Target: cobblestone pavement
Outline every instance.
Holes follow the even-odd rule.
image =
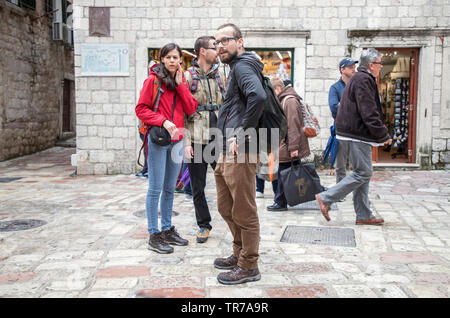
[[[327,223],[318,210],[290,210],[286,212],[269,212],[264,207],[272,203],[273,195],[267,182],[265,199],[257,199],[261,228],[260,261],[261,281],[235,286],[222,286],[215,279],[219,271],[211,265],[216,257],[230,256],[231,250],[231,234],[218,213],[213,175],[209,172],[207,191],[213,218],[211,236],[207,243],[199,244],[195,242],[196,226],[192,202],[182,194],[176,194],[174,208],[177,213],[172,220],[181,235],[189,240],[188,247],[175,247],[174,254],[160,255],[147,250],[146,218],[142,217],[147,187],[146,180],[130,175],[98,176],[71,176],[74,170],[70,165],[70,155],[75,152],[73,148],[53,148],[40,153],[0,163],[0,178],[23,178],[15,181],[0,183],[0,222],[23,219],[37,219],[47,222],[44,226],[22,231],[0,232],[0,297],[351,297],[449,297],[450,293],[450,171],[376,171],[372,180],[370,198],[374,210],[385,219],[385,226],[357,226],[350,196],[330,213],[332,221]],[[349,247],[286,243],[279,241],[288,225],[354,229],[356,247]],[[323,185],[332,186],[334,178],[319,171]]]

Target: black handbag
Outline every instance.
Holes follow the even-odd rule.
[[[171,142],[171,137],[168,131],[162,126],[152,126],[149,130],[149,134],[151,142],[157,145],[162,146],[166,146],[170,144]],[[173,103],[173,109],[171,121],[173,121],[175,107],[176,101],[176,94],[175,92]],[[156,113],[158,109],[159,105],[159,98],[154,110],[155,114]]]
[[[288,205],[293,206],[306,202],[315,200],[315,195],[325,190],[320,183],[320,179],[315,169],[314,163],[303,163],[295,164],[291,159],[291,167],[280,172],[280,179],[283,185],[284,193]]]

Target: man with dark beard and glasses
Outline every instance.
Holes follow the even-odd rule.
[[[215,173],[218,207],[219,212],[227,223],[233,236],[233,254],[226,258],[217,258],[214,262],[215,268],[231,270],[219,274],[217,278],[220,283],[228,285],[238,284],[260,280],[261,276],[258,267],[260,232],[260,228],[255,197],[256,193],[255,185],[257,165],[259,159],[253,143],[257,143],[257,137],[249,138],[249,133],[257,131],[259,121],[263,111],[266,94],[262,84],[262,71],[264,66],[253,54],[245,52],[244,43],[241,32],[238,27],[233,24],[226,24],[219,27],[216,32],[216,44],[221,61],[229,65],[231,69],[229,74],[224,102],[219,112],[218,129],[223,133],[223,145],[218,149],[220,153]]]

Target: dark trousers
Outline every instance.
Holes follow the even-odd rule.
[[[280,172],[289,168],[292,164],[291,162],[283,163],[279,162],[278,175],[278,184],[277,189],[275,195],[274,202],[283,207],[287,207],[287,201],[284,194],[284,189],[282,181],[281,182]],[[293,164],[299,164],[299,160],[295,160]]]
[[[206,185],[206,180],[208,165],[212,165],[211,166],[214,171],[216,167],[216,161],[209,163],[204,160],[203,155],[200,163],[194,163],[198,160],[197,158],[200,154],[200,152],[196,152],[195,149],[202,149],[202,153],[206,145],[193,144],[192,146],[194,149],[194,158],[189,161],[188,166],[190,177],[190,182],[192,190],[193,198],[197,223],[200,228],[208,228],[210,231],[213,227],[210,225],[211,217],[204,190]]]
[[[256,192],[264,193],[265,181],[264,179],[260,179],[257,175],[256,178]],[[275,180],[271,182],[272,184],[272,189],[275,194],[278,186],[278,180]]]

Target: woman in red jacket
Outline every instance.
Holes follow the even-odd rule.
[[[171,145],[163,146],[152,143],[148,137],[148,176],[149,184],[146,201],[146,211],[148,222],[148,229],[150,236],[149,249],[161,253],[173,253],[173,248],[168,244],[184,246],[189,242],[181,238],[171,223],[174,192],[178,175],[181,167],[183,146],[182,141],[184,134],[184,114],[191,115],[196,111],[198,103],[191,94],[181,66],[182,51],[180,47],[172,42],[162,48],[160,52],[160,64],[152,67],[149,76],[144,83],[137,106],[135,110],[138,118],[148,125],[162,127],[168,131],[171,137]],[[152,103],[153,99],[153,88],[156,78],[160,84],[160,88],[164,91],[160,97],[159,106],[155,114]],[[161,231],[158,230],[158,207],[159,199],[161,199],[160,209],[161,213]]]

